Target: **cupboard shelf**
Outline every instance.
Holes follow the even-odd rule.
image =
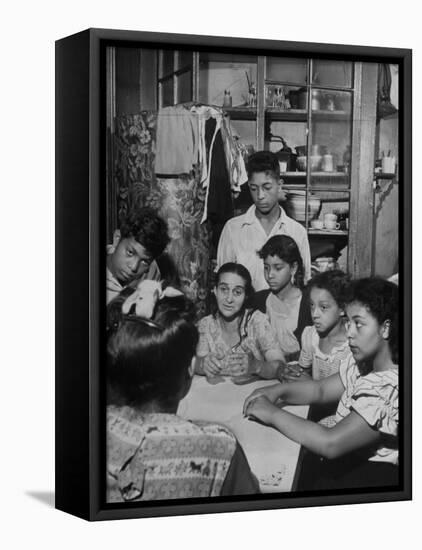
[[[320,171],[316,172],[311,172],[311,177],[322,178],[322,179],[337,178],[345,179],[349,176],[343,172],[329,172]],[[306,177],[307,173],[305,172],[297,171],[295,172],[285,172],[281,173],[281,177],[289,177],[302,178]]]
[[[311,110],[312,117],[319,120],[341,120],[350,121],[351,113],[347,111],[341,110],[330,111],[328,110]]]
[[[237,107],[224,108],[224,112],[228,115],[235,120],[249,120],[253,121],[257,119],[257,109],[252,107],[242,106],[235,106]]]
[[[273,121],[281,121],[304,122],[308,121],[308,111],[303,109],[294,109],[284,110],[268,107],[265,110],[267,117]],[[326,110],[311,110],[312,117],[317,120],[325,120],[350,121],[350,113],[343,110],[332,111]]]
[[[394,179],[397,177],[395,173],[387,173],[379,172],[374,174],[374,179],[377,180],[383,179],[387,179],[389,180]]]
[[[320,230],[312,228],[307,229],[309,235],[328,236],[332,237],[336,236],[337,237],[342,236],[347,237],[348,235],[348,231],[346,230]]]
[[[282,110],[275,108],[268,107],[265,109],[265,113],[268,118],[273,121],[283,121],[302,122],[306,122],[308,118],[307,110],[300,109],[296,109]]]

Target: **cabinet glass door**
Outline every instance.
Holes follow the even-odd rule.
[[[189,51],[159,50],[158,77],[158,87],[159,107],[171,106],[176,104],[193,100],[193,52]]]
[[[348,188],[350,179],[352,115],[352,93],[312,87],[310,91],[311,98],[310,127],[310,149],[302,167],[306,169],[308,160],[310,166],[311,186],[327,186],[341,188]]]
[[[312,85],[345,88],[352,88],[353,76],[353,63],[351,62],[328,60],[312,60]]]
[[[308,61],[305,59],[281,57],[267,57],[266,68],[266,73],[265,77],[267,81],[278,83],[302,85],[303,87],[307,82]]]
[[[199,101],[205,104],[214,105],[226,108],[244,109],[251,108],[256,112],[257,103],[256,99],[257,87],[257,56],[223,54],[207,52],[200,52],[199,57]]]
[[[309,132],[306,158],[297,160],[305,164],[301,168],[307,170],[308,192],[308,214],[306,222],[315,270],[324,270],[328,261],[330,268],[337,267],[344,271],[348,269],[349,214],[350,210],[350,188],[352,129],[352,109],[353,95],[352,91],[339,90],[335,88],[311,86],[309,90],[310,105],[309,112]],[[334,64],[331,74],[337,74],[338,67]]]

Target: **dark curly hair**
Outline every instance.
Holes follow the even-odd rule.
[[[345,299],[345,304],[357,303],[361,304],[367,309],[380,325],[388,320],[390,323],[388,342],[393,362],[398,364],[399,332],[399,293],[397,285],[380,277],[371,277],[352,281],[349,286]]]
[[[194,322],[194,306],[185,296],[159,299],[152,321],[135,316],[122,316],[118,325],[110,334],[107,347],[107,377],[109,386],[108,397],[109,404],[141,408],[150,403],[154,403],[163,411],[176,406],[183,390],[189,382],[188,368],[195,353],[198,340],[198,332]]]
[[[297,245],[294,239],[286,235],[275,235],[269,239],[258,253],[259,257],[264,260],[269,256],[277,256],[292,267],[294,263],[297,263],[297,270],[294,277],[294,281],[296,286],[303,289],[304,281],[304,274],[303,261]]]
[[[311,288],[319,288],[328,291],[334,299],[338,306],[343,310],[345,306],[345,302],[350,282],[350,277],[341,270],[330,270],[317,274],[308,282],[307,289],[310,294]]]
[[[269,151],[260,151],[253,154],[248,158],[247,163],[247,172],[249,180],[254,173],[271,173],[278,181],[280,178],[280,167],[279,162],[277,156],[273,153]]]
[[[154,259],[160,256],[170,241],[168,234],[168,227],[166,222],[150,207],[133,208],[122,222],[120,228],[121,238],[133,237],[138,242],[151,254]]]

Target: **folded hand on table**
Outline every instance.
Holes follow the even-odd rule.
[[[282,384],[278,383],[276,384],[256,389],[246,398],[243,408],[243,414],[246,416],[251,403],[259,398],[263,397],[272,404],[274,404],[278,401],[281,396],[282,392]]]
[[[253,355],[245,353],[239,352],[231,352],[227,357],[227,369],[230,373],[230,375],[234,377],[247,374],[253,374],[256,370],[255,365],[255,361]]]
[[[203,371],[207,377],[212,377],[220,374],[223,367],[222,361],[218,358],[216,354],[211,353],[204,357],[203,362]]]
[[[279,410],[268,398],[266,395],[259,395],[259,396],[250,401],[247,405],[245,404],[244,414],[249,418],[253,419],[258,420],[266,424],[270,424],[272,420],[274,412]]]
[[[280,381],[285,382],[299,381],[312,379],[310,372],[299,365],[299,363],[295,361],[296,362],[291,362],[286,365],[280,366],[277,372],[277,377]]]

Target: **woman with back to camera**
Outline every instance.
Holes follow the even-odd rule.
[[[178,403],[189,392],[194,365],[194,356],[199,334],[193,322],[192,304],[181,294],[166,297],[159,284],[153,289],[149,280],[147,290],[141,288],[137,304],[130,296],[123,304],[123,312],[135,304],[138,315],[122,315],[116,319],[116,308],[109,329],[107,375],[109,384],[107,414],[107,502],[120,502],[259,493],[258,484],[250,469],[242,449],[231,432],[226,428],[214,423],[187,421],[177,415]]]

